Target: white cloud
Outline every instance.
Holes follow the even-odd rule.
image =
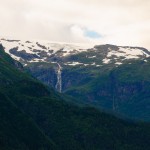
[[[78,38],[82,39],[83,38],[84,40],[84,32],[83,28],[79,27],[81,26],[74,25],[70,27],[70,30],[73,36],[78,39]]]
[[[92,43],[101,44],[108,43],[120,45],[126,45],[141,46],[145,47],[150,48],[150,12],[149,14],[150,6],[150,0],[85,0],[41,0],[4,0],[0,0],[0,19],[1,23],[0,26],[0,30],[1,36],[7,36],[16,38],[33,39],[40,39],[53,41],[76,42]],[[84,32],[84,28],[89,30],[98,32],[103,37],[100,39],[92,39],[85,36]]]

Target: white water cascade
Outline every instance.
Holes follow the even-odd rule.
[[[59,63],[57,63],[58,66],[58,70],[56,71],[57,77],[57,82],[55,87],[57,91],[61,93],[62,91],[62,77],[61,76],[62,72],[62,68]]]

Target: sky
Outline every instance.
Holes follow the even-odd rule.
[[[71,43],[112,44],[126,46],[139,46],[144,47],[150,49],[150,0],[85,0],[0,0],[0,37],[7,37],[15,39],[40,40],[55,41]]]

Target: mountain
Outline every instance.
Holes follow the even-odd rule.
[[[54,88],[58,91],[66,94],[71,96],[75,98],[76,102],[84,104],[88,104],[104,110],[111,111],[120,115],[128,118],[141,120],[150,121],[150,87],[150,81],[149,79],[150,71],[149,67],[150,63],[150,50],[140,47],[118,46],[106,44],[107,45],[98,45],[93,47],[93,48],[81,45],[80,46],[72,44],[29,41],[13,40],[1,39],[1,43],[5,46],[5,51],[9,54],[15,59],[22,63],[25,68],[29,72],[36,78],[49,86]]]
[[[149,150],[150,146],[149,142],[150,136],[150,123],[135,122],[122,120],[91,107],[81,107],[65,101],[63,96],[52,89],[50,89],[35,79],[32,78],[29,74],[25,73],[19,62],[14,60],[4,52],[3,47],[0,45],[0,108],[0,149],[5,150],[15,150],[19,149],[28,150],[32,150],[36,149],[43,150],[77,150],[99,150],[97,149],[106,150],[110,149],[113,150]]]

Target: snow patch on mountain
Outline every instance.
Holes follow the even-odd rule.
[[[103,58],[103,63],[106,64],[108,64],[111,60],[106,58],[104,60]]]
[[[67,65],[74,66],[79,65],[83,65],[83,63],[77,62],[71,62],[67,63]]]
[[[124,57],[126,59],[135,59],[133,58],[137,59],[141,56],[144,56],[149,57],[149,55],[143,51],[139,49],[135,48],[126,48],[120,47],[118,51],[112,50],[109,52],[108,51],[107,58],[114,56],[119,57]]]
[[[117,65],[121,65],[123,63],[119,62],[114,63]]]
[[[87,57],[90,58],[95,58],[97,56],[90,56],[92,57]]]

